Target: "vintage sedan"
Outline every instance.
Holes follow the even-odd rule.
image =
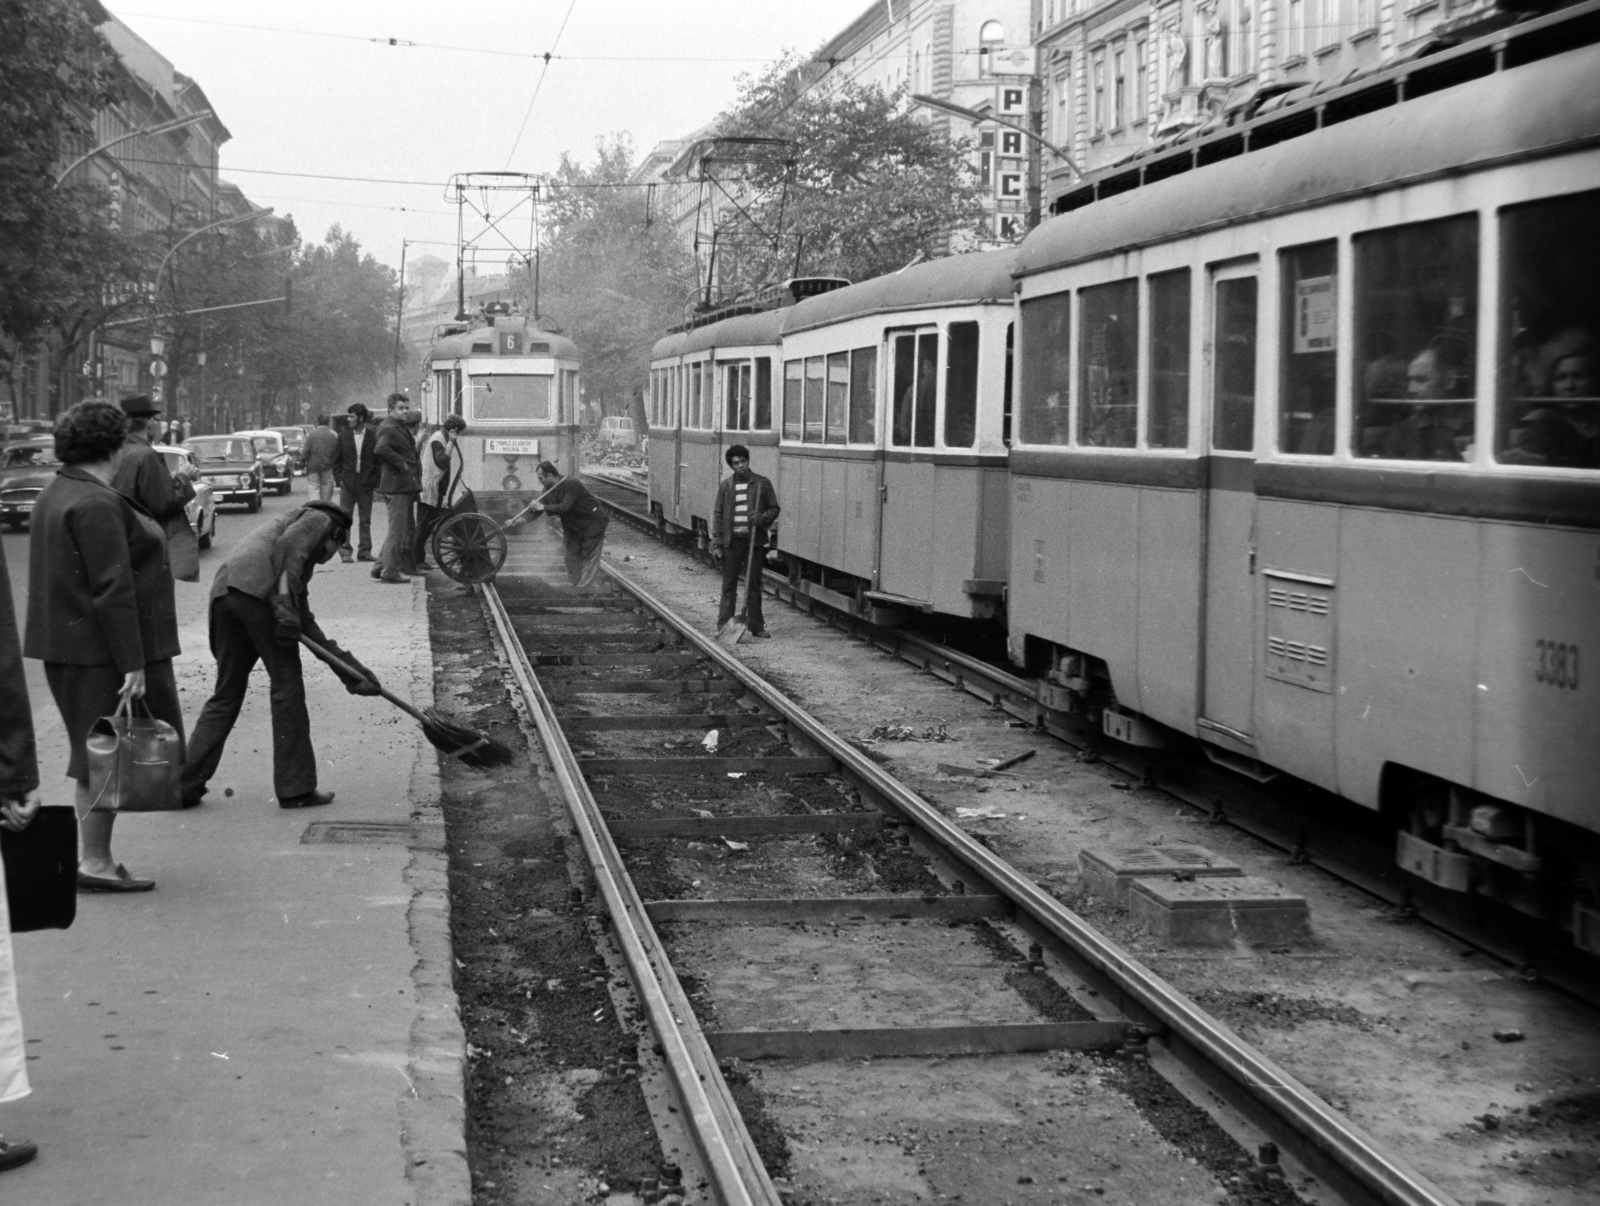
[[[0,523],[10,530],[19,530],[29,522],[38,495],[53,478],[61,463],[56,459],[53,435],[6,442],[0,446]]]
[[[293,485],[293,464],[296,457],[287,449],[285,439],[281,432],[273,429],[240,430],[231,434],[237,438],[247,438],[253,443],[257,459],[260,464],[263,485],[281,495],[290,493]]]
[[[216,488],[203,474],[193,480],[195,495],[185,506],[185,513],[191,528],[197,535],[199,548],[209,548],[215,535],[216,515]],[[171,472],[175,473],[185,465],[199,469],[197,457],[185,446],[155,445],[154,450],[160,454]]]
[[[267,429],[278,433],[283,437],[285,448],[290,457],[292,470],[295,475],[304,475],[304,447],[307,430],[304,426],[278,426]]]
[[[212,486],[215,504],[242,504],[252,513],[260,510],[262,499],[262,472],[252,440],[246,436],[209,435],[191,437],[183,447],[193,455],[203,478]]]

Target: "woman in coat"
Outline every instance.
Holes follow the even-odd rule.
[[[126,432],[126,418],[118,407],[95,399],[77,404],[61,416],[55,427],[55,451],[63,466],[37,499],[31,519],[30,578],[24,655],[44,661],[46,678],[64,721],[70,744],[67,776],[77,781],[76,800],[82,843],[79,888],[122,892],[151,890],[155,881],[132,876],[110,851],[115,812],[94,810],[88,787],[86,736],[97,718],[114,714],[122,698],[143,699],[151,714],[177,728],[181,744],[184,729],[172,662],[179,649],[173,585],[163,528],[152,516],[110,487]]]

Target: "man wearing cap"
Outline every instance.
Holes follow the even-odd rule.
[[[120,406],[128,418],[128,432],[111,484],[113,488],[141,506],[164,527],[171,538],[179,527],[190,531],[185,509],[196,494],[192,482],[198,471],[187,462],[175,470],[169,470],[164,459],[153,447],[152,419],[161,414],[161,408],[146,394],[121,398]]]
[[[217,571],[211,591],[210,645],[217,662],[217,684],[190,737],[181,790],[185,807],[199,803],[221,760],[226,740],[239,714],[256,661],[263,662],[269,676],[274,760],[274,790],[281,808],[290,809],[328,804],[334,793],[319,792],[298,644],[303,634],[367,676],[360,680],[335,671],[353,695],[378,695],[377,679],[359,661],[324,635],[309,607],[308,587],[316,567],[335,557],[351,525],[351,514],[331,502],[315,501],[263,523],[237,545]]]

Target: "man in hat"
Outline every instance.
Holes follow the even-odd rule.
[[[147,394],[123,397],[119,404],[129,420],[126,440],[111,483],[112,487],[145,509],[153,518],[170,528],[172,520],[181,520],[187,526],[185,507],[196,495],[192,483],[198,471],[187,462],[176,470],[169,470],[164,459],[152,446],[155,441],[152,420],[161,414],[161,409]]]
[[[256,661],[264,663],[269,677],[274,755],[274,787],[280,808],[290,809],[325,805],[333,799],[333,792],[319,792],[298,644],[303,634],[365,675],[357,679],[334,670],[352,694],[373,696],[379,692],[376,678],[360,662],[324,635],[311,612],[307,590],[315,568],[336,556],[351,526],[351,514],[332,502],[314,501],[262,524],[235,546],[216,574],[211,592],[210,645],[217,662],[217,685],[192,732],[181,782],[185,807],[200,803],[221,760],[225,743],[239,713]]]

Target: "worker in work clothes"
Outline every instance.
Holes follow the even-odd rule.
[[[351,527],[351,515],[332,502],[314,501],[262,524],[238,544],[215,574],[210,601],[210,645],[217,662],[217,684],[191,735],[181,789],[185,806],[199,803],[222,758],[225,743],[238,716],[256,661],[262,661],[269,676],[274,760],[274,789],[281,809],[326,805],[335,793],[317,791],[317,774],[297,641],[302,633],[366,676],[359,680],[335,671],[353,695],[378,695],[377,680],[362,664],[323,634],[309,607],[308,588],[314,569],[336,556]]]
[[[585,590],[593,583],[599,570],[608,518],[602,507],[576,478],[563,478],[554,463],[542,460],[536,469],[543,494],[543,501],[534,505],[532,510],[557,516],[561,519],[564,541],[566,569],[572,586]]]
[[[713,512],[712,544],[722,570],[722,588],[718,619],[719,629],[734,616],[739,580],[748,565],[746,616],[746,628],[751,636],[766,638],[760,584],[768,529],[777,519],[781,510],[771,481],[750,469],[750,453],[744,445],[736,444],[728,448],[725,459],[733,473],[720,484]]]

